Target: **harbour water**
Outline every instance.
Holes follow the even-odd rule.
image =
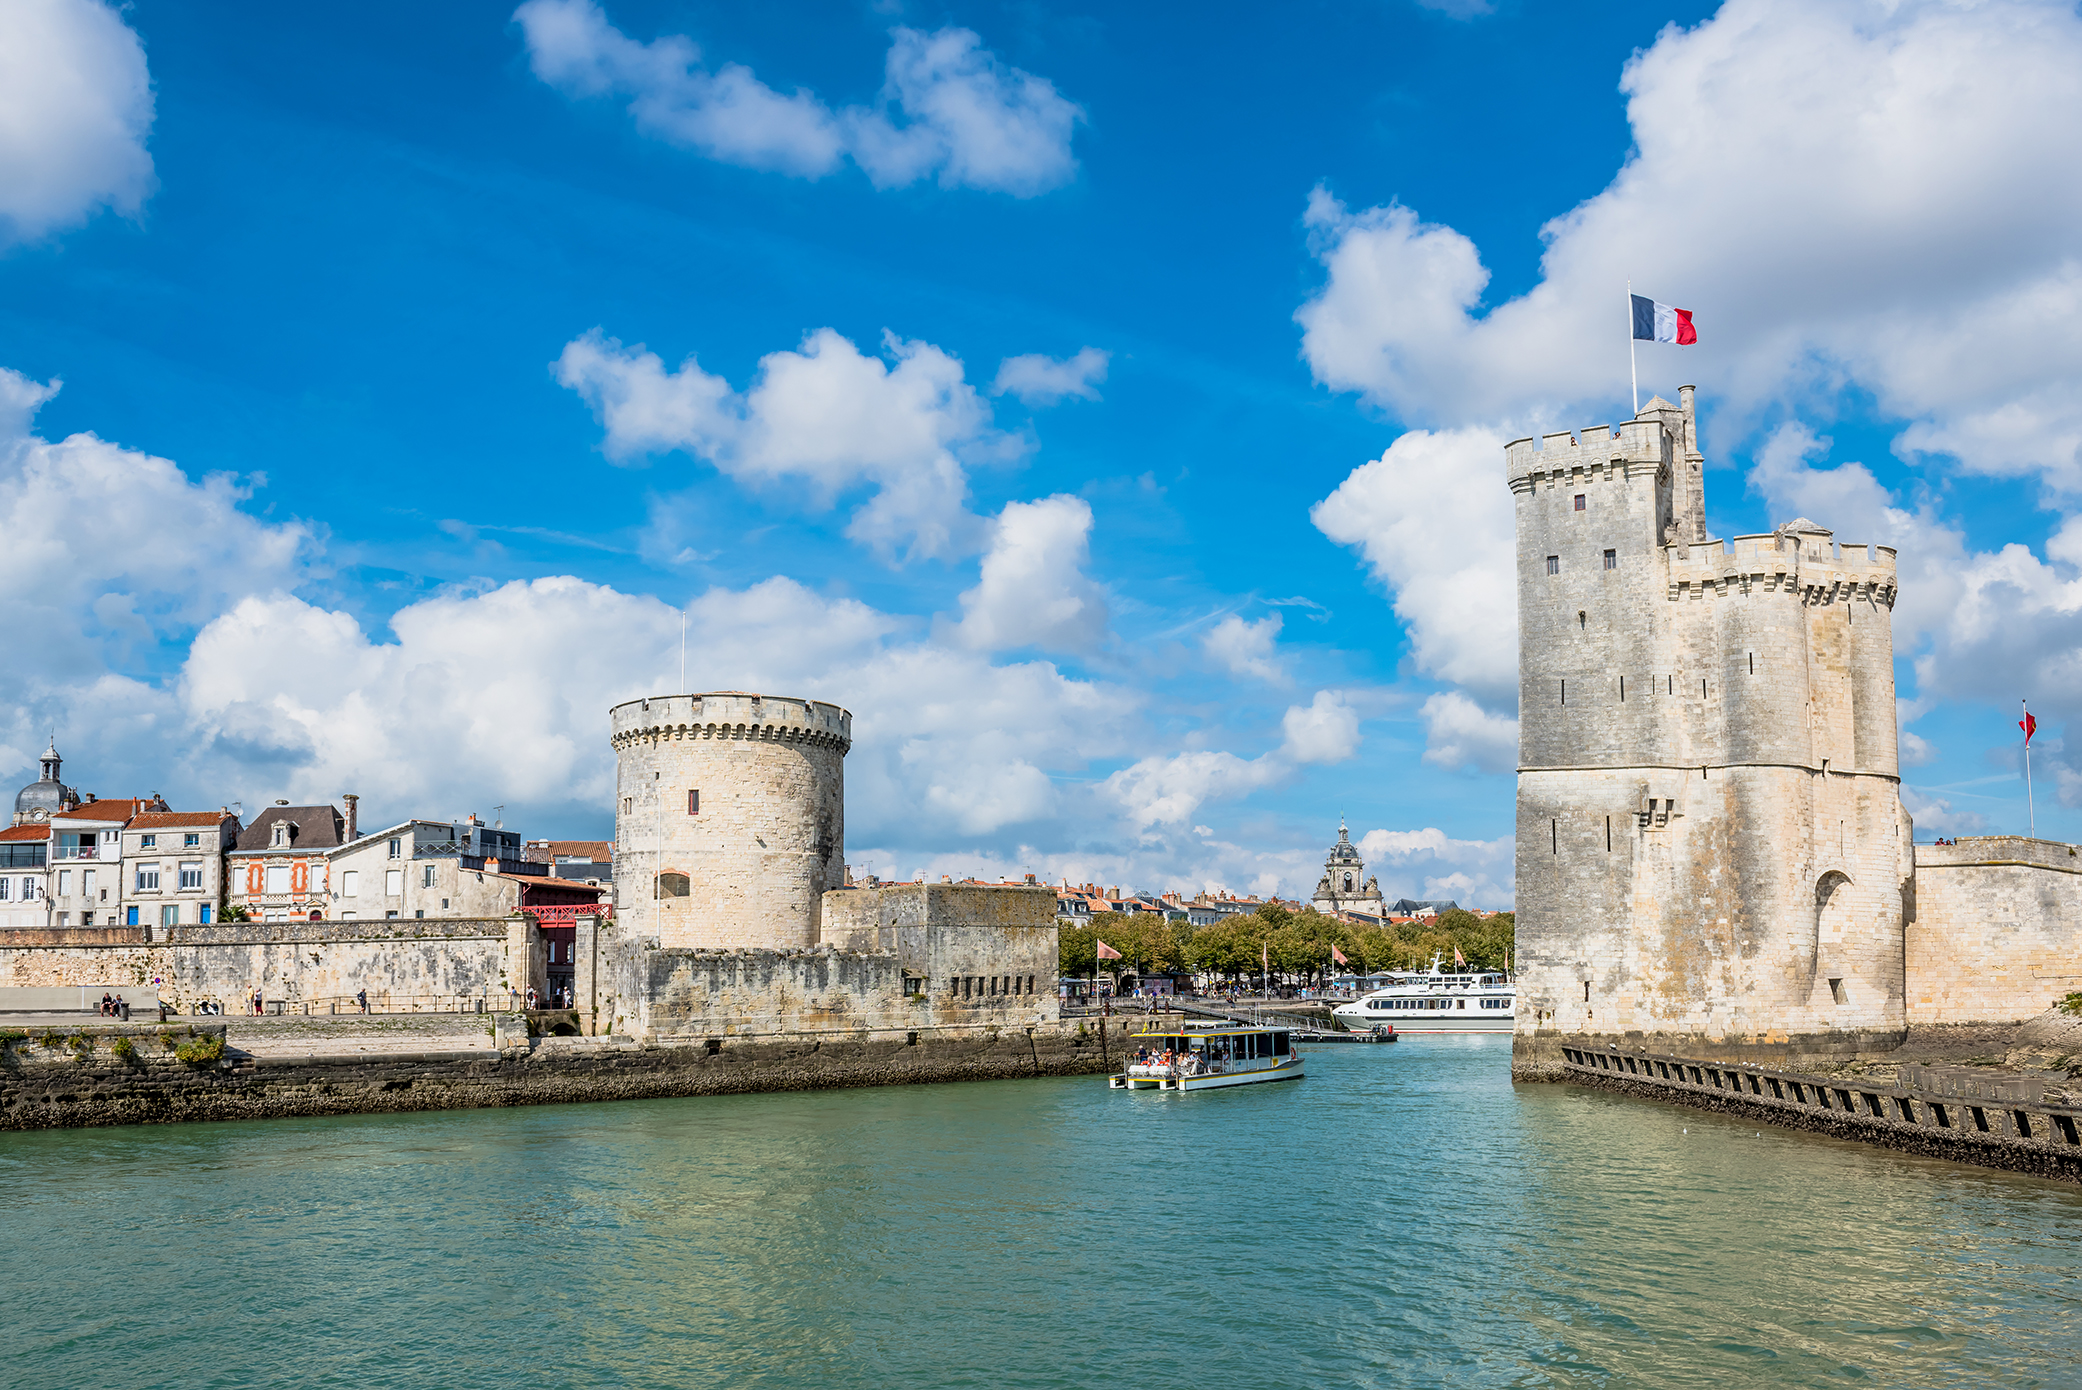
[[[26,1386],[1132,1387],[2062,1385],[2082,1382],[2082,1191],[1566,1087],[1511,1087],[1507,1037],[1459,1037],[1310,1051],[1306,1081],[1187,1096],[1110,1092],[1098,1077],[321,1120],[10,1134],[0,1138],[0,1211],[9,1275],[0,1384]]]

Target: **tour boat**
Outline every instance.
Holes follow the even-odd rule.
[[[1428,971],[1390,972],[1391,984],[1331,1010],[1349,1031],[1366,1032],[1381,1024],[1391,1024],[1398,1034],[1447,1033],[1510,1033],[1514,1031],[1515,985],[1504,972],[1476,970],[1444,971],[1437,956]]]
[[[1302,1057],[1292,1049],[1289,1029],[1246,1026],[1215,1027],[1145,1033],[1131,1039],[1135,1048],[1122,1073],[1108,1078],[1112,1089],[1191,1091],[1295,1079],[1303,1074]]]

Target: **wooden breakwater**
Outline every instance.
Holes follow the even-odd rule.
[[[2082,1108],[2047,1102],[2040,1080],[1970,1072],[1966,1068],[1902,1066],[1896,1086],[1779,1070],[1757,1065],[1656,1053],[1563,1047],[1565,1080],[1698,1109],[1880,1145],[1891,1149],[2072,1182],[2082,1182]]]
[[[752,1042],[718,1038],[664,1047],[627,1038],[527,1037],[524,1021],[501,1015],[497,1046],[458,1047],[430,1037],[426,1049],[251,1055],[223,1045],[225,1025],[81,1025],[51,1039],[13,1037],[0,1052],[0,1131],[457,1109],[1103,1073],[1120,1049],[1103,1047],[1095,1031],[1065,1027],[982,1032],[969,1036],[832,1037]]]

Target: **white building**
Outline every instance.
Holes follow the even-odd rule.
[[[49,890],[52,926],[118,926],[123,917],[122,832],[132,819],[146,810],[166,810],[163,800],[118,799],[92,801],[50,817]]]
[[[225,854],[235,844],[241,827],[237,818],[222,810],[215,813],[140,812],[121,832],[122,925],[149,927],[151,939],[163,939],[166,930],[181,925],[208,925],[219,919],[225,896]]]
[[[40,928],[49,925],[48,874],[49,824],[40,822],[0,828],[0,929]]]

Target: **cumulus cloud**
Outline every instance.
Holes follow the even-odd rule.
[[[1515,718],[1492,714],[1458,691],[1433,693],[1419,710],[1427,728],[1427,747],[1422,760],[1450,770],[1470,769],[1488,773],[1513,772],[1517,767],[1520,728]]]
[[[1277,638],[1283,624],[1282,614],[1275,613],[1254,623],[1233,614],[1227,615],[1202,638],[1203,648],[1214,661],[1232,674],[1250,677],[1278,685],[1291,684],[1290,679],[1276,657]]]
[[[1110,353],[1086,346],[1070,358],[1057,360],[1038,353],[1008,357],[1001,364],[991,389],[993,395],[1012,394],[1028,406],[1037,408],[1051,406],[1068,397],[1099,400],[1097,385],[1105,380]]]
[[[142,42],[116,9],[97,0],[18,0],[0,8],[0,243],[30,241],[81,223],[102,207],[133,216],[156,187],[153,162],[145,147],[154,116],[154,98]]]
[[[1615,288],[1631,277],[1636,289],[1695,309],[1702,329],[1697,348],[1643,348],[1644,385],[1707,380],[1740,410],[1850,385],[1870,392],[1884,413],[1910,422],[1895,446],[1903,453],[1948,452],[1975,471],[2037,474],[2059,489],[2082,490],[2082,184],[2046,175],[2082,159],[2082,16],[2056,0],[2002,0],[1976,5],[1880,0],[1733,0],[1692,28],[1669,27],[1621,72],[1634,151],[1606,189],[1544,226],[1540,282],[1521,296],[1485,306],[1489,272],[1470,238],[1398,204],[1353,211],[1320,188],[1308,203],[1307,226],[1327,279],[1299,312],[1305,355],[1319,381],[1361,394],[1413,425],[1537,419],[1572,424],[1567,412],[1609,410],[1626,378],[1626,340],[1588,326],[1614,324]]]
[[[1205,802],[1238,798],[1287,778],[1301,765],[1343,762],[1356,754],[1361,740],[1358,717],[1341,692],[1322,690],[1305,706],[1290,706],[1282,717],[1282,745],[1251,760],[1222,750],[1192,750],[1143,758],[1110,776],[1101,788],[1120,808],[1135,830],[1186,825]]]
[[[961,362],[933,345],[885,336],[886,360],[861,353],[851,341],[827,327],[808,334],[799,349],[766,355],[752,388],[738,394],[723,378],[704,372],[691,355],[674,370],[640,344],[629,348],[597,329],[567,344],[553,368],[558,382],[580,394],[606,429],[602,449],[616,461],[676,450],[707,461],[744,485],[807,484],[812,501],[828,506],[846,489],[871,485],[875,494],[853,514],[847,533],[885,557],[950,557],[973,550],[984,527],[967,509],[967,464],[1015,457],[1025,445],[993,427],[989,407],[966,381]]]
[[[1029,646],[1058,651],[1077,651],[1099,645],[1106,636],[1108,609],[1098,587],[1085,574],[1094,514],[1082,498],[1060,494],[1033,502],[1008,502],[993,525],[989,547],[982,561],[980,583],[960,596],[964,614],[957,631],[963,645],[982,650],[1002,650]]]
[[[622,96],[639,131],[720,161],[815,178],[829,173],[849,156],[878,187],[897,187],[934,177],[943,188],[970,187],[1030,197],[1067,183],[1076,173],[1071,137],[1084,112],[1058,93],[1049,80],[1003,64],[971,30],[947,26],[931,33],[903,27],[892,30],[883,86],[875,105],[833,110],[807,91],[780,94],[739,63],[707,68],[697,45],[684,35],[667,35],[645,44],[620,32],[593,0],[527,0],[515,13],[536,76],[572,97]]]
[[[1505,906],[1511,902],[1515,875],[1515,839],[1509,835],[1486,841],[1457,839],[1434,827],[1414,831],[1372,830],[1355,840],[1370,872],[1378,876],[1387,899],[1406,897],[1422,901],[1455,900],[1463,906]]]
[[[1282,752],[1298,764],[1330,764],[1345,761],[1356,754],[1361,740],[1357,713],[1346,702],[1342,692],[1323,690],[1316,692],[1309,706],[1291,706],[1282,718],[1283,739]]]
[[[1405,628],[1416,665],[1423,672],[1468,689],[1494,709],[1515,707],[1517,651],[1514,514],[1502,470],[1503,436],[1489,429],[1470,428],[1445,431],[1411,431],[1397,438],[1380,459],[1362,465],[1311,511],[1311,520],[1328,538],[1358,550],[1377,579],[1394,593],[1394,607]]]

